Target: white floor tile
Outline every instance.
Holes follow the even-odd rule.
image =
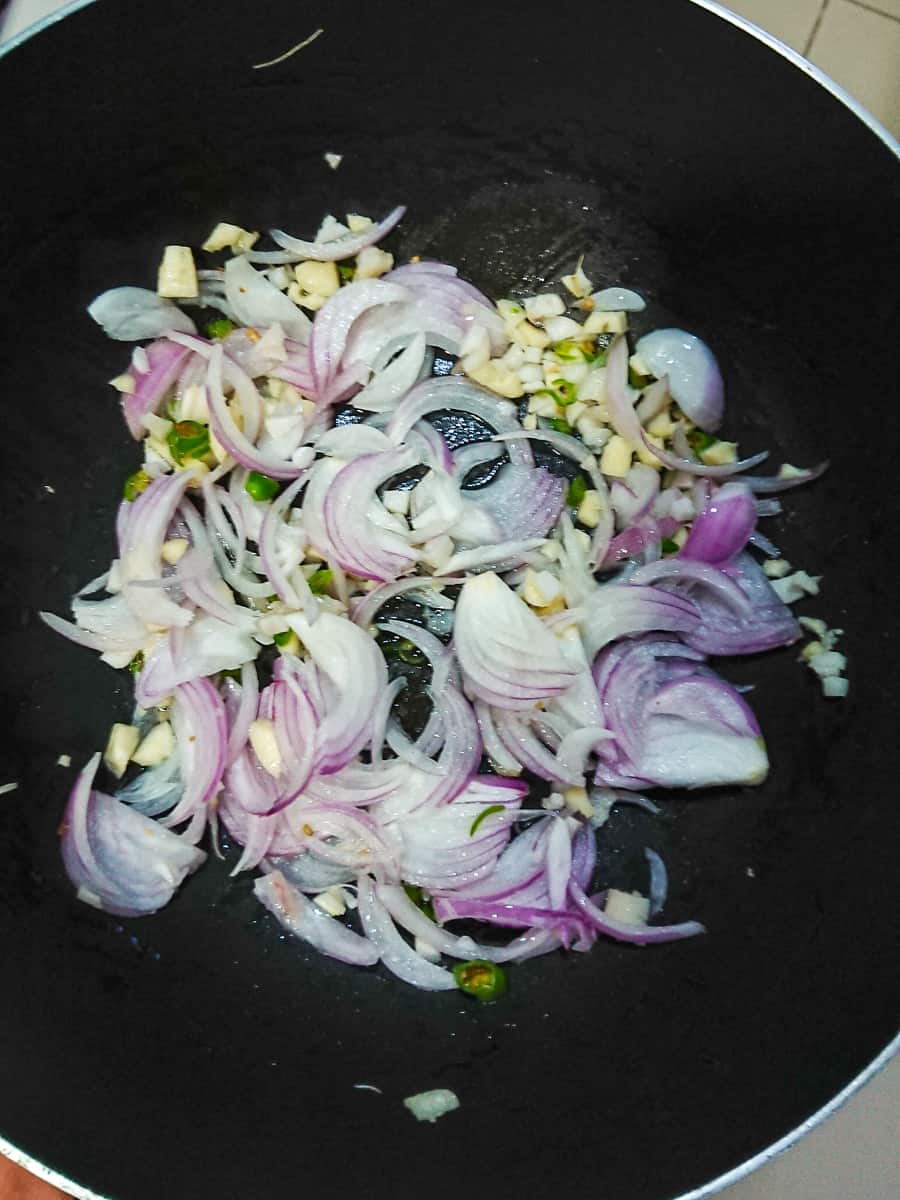
[[[900,135],[900,23],[844,0],[830,0],[812,45],[809,58],[852,94],[896,135]]]
[[[803,52],[822,5],[822,0],[728,0],[727,5],[734,12],[745,17],[798,51]]]

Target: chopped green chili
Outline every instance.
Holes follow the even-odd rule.
[[[226,318],[220,318],[209,321],[206,326],[206,333],[209,338],[215,340],[221,340],[228,336],[235,328],[234,323]]]
[[[695,452],[699,454],[707,450],[717,442],[718,438],[699,429],[696,429],[687,435],[687,439],[688,443]]]
[[[679,544],[670,538],[663,538],[661,544],[661,551],[664,556],[675,554],[679,551]]]
[[[308,579],[308,583],[311,591],[316,595],[320,595],[326,592],[333,582],[333,571],[329,568],[323,567],[317,569]]]
[[[433,921],[436,919],[433,905],[431,899],[425,896],[421,887],[417,885],[403,883],[404,890],[409,899],[428,917]]]
[[[191,420],[177,421],[169,431],[167,437],[167,444],[174,460],[180,465],[187,460],[203,459],[210,451],[209,429],[207,425]]]
[[[131,502],[150,485],[152,481],[149,475],[144,469],[140,469],[126,479],[123,488],[123,495],[126,500]]]
[[[339,276],[341,281],[345,283],[352,281],[355,273],[355,267],[348,263],[339,263],[337,266]]]
[[[566,496],[566,504],[570,507],[578,509],[586,494],[587,486],[586,479],[582,476],[578,476],[570,482]]]
[[[245,482],[245,490],[255,501],[269,501],[279,494],[281,484],[277,480],[255,471],[251,471]]]
[[[506,991],[507,987],[506,973],[500,965],[483,960],[474,960],[457,964],[453,968],[453,975],[460,990],[483,1002],[499,999]]]
[[[474,819],[470,827],[469,836],[473,837],[481,824],[487,817],[493,814],[503,812],[505,807],[500,804],[494,804],[483,809]]]
[[[566,419],[556,418],[550,418],[548,421],[548,425],[554,430],[561,433],[570,433],[570,427]]]
[[[651,375],[644,375],[638,372],[631,366],[629,366],[628,373],[628,381],[630,386],[635,389],[642,389],[649,385],[655,378]]]
[[[136,675],[140,673],[144,665],[144,655],[143,651],[138,651],[127,665],[130,672]]]

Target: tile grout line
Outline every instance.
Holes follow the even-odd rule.
[[[900,24],[900,17],[899,17],[880,8],[875,4],[867,3],[862,0],[848,0],[848,2],[854,6],[881,16]]]
[[[804,57],[808,57],[814,41],[820,27],[829,4],[830,0],[823,0],[822,5],[817,15],[812,28],[802,51]]]

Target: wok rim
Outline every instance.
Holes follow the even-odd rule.
[[[837,1094],[787,1134],[728,1171],[692,1190],[676,1196],[672,1200],[706,1200],[748,1177],[799,1143],[807,1134],[821,1126],[885,1068],[900,1051],[900,1032],[890,1043]],[[763,43],[830,93],[851,112],[900,160],[900,141],[860,102],[826,73],[774,35],[714,0],[688,0],[693,4],[724,20]],[[0,1132],[0,1153],[45,1182],[68,1193],[76,1200],[117,1200],[82,1185],[60,1173],[8,1140]],[[72,14],[92,4],[96,0],[71,0],[67,4],[30,25],[0,45],[0,60],[23,43]]]

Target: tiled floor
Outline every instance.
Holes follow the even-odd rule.
[[[794,0],[731,0],[728,7],[775,35],[808,58],[840,84],[896,136],[900,137],[900,0]]]
[[[900,1061],[896,1061],[834,1117],[783,1156],[748,1179],[722,1193],[722,1200],[893,1200],[900,1195],[900,1166],[897,1153],[900,1100]],[[801,52],[866,106],[895,136],[900,137],[900,0],[731,0],[729,7]],[[0,41],[61,6],[60,0],[11,0]]]

